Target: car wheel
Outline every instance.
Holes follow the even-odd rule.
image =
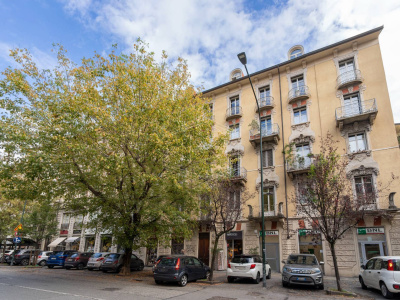
[[[324,284],[321,284],[317,286],[318,289],[323,290],[324,290]]]
[[[385,284],[385,283],[382,282],[380,285],[381,292],[383,296],[387,299],[389,299],[393,298],[393,293],[388,290]]]
[[[93,268],[86,268],[90,271],[93,271]]]
[[[210,280],[210,273],[211,272],[207,271],[205,277],[207,280]]]
[[[48,265],[48,269],[49,268],[51,269],[55,267],[51,265]]]
[[[84,268],[84,264],[80,263],[77,265],[77,269],[79,270],[83,270]]]
[[[286,281],[282,281],[282,286],[284,287],[288,287],[289,285]]]
[[[183,274],[179,280],[178,285],[179,283],[179,286],[183,287],[187,285],[188,279],[186,274]]]
[[[46,261],[44,260],[41,261],[37,264],[40,266],[45,266],[46,265]]]
[[[159,280],[155,280],[156,285],[157,284],[161,284],[163,282]]]
[[[269,271],[266,277],[266,279],[271,279],[271,269],[269,269]]]
[[[229,283],[233,283],[235,279],[234,277],[228,277],[228,281]]]
[[[142,271],[144,268],[144,264],[143,263],[141,264],[140,265],[137,270],[140,271]]]
[[[255,278],[254,283],[259,284],[260,280],[260,274],[261,273],[257,272],[256,279]]]
[[[20,264],[23,266],[27,266],[29,263],[28,259],[23,259]]]
[[[360,275],[359,279],[361,286],[362,289],[366,290],[367,288],[367,287],[364,282],[362,277]]]

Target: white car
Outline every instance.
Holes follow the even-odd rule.
[[[400,293],[400,256],[379,256],[370,259],[366,264],[361,266],[361,272],[360,270],[359,280],[363,289],[367,289],[369,287],[377,289],[380,289],[383,296],[388,299],[392,298],[394,294]]]
[[[240,255],[234,257],[228,265],[227,272],[227,278],[229,283],[233,283],[236,278],[249,278],[253,279],[255,283],[259,283],[262,278],[263,271],[262,264],[262,260],[261,256],[257,255]],[[265,264],[266,272],[266,278],[269,279],[271,278],[271,269],[268,263]]]
[[[110,254],[110,252],[102,252],[98,253],[93,253],[89,260],[87,264],[87,268],[90,272],[91,271],[95,269],[99,269],[101,265],[104,261],[106,255]]]

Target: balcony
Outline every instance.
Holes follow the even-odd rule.
[[[263,214],[264,216],[264,220],[274,221],[278,221],[284,218],[283,209],[283,202],[279,202],[277,209],[273,210],[264,210],[264,214],[261,213],[261,208],[262,207],[258,206],[253,207],[252,205],[248,205],[249,210],[248,219],[251,220],[257,221],[261,221],[262,217]]]
[[[300,100],[304,100],[310,98],[310,95],[308,86],[298,86],[300,87],[296,87],[290,90],[288,94],[288,104],[290,104],[296,101]]]
[[[263,96],[265,97],[261,97],[258,101],[258,106],[257,108],[256,106],[256,112],[258,112],[258,107],[259,107],[260,111],[267,109],[272,109],[274,106],[274,98],[271,96]]]
[[[199,221],[202,222],[207,222],[211,220],[211,213],[201,213],[199,217]]]
[[[336,117],[336,126],[341,130],[343,127],[343,125],[350,124],[355,122],[364,121],[368,121],[372,125],[374,120],[376,117],[378,111],[376,103],[376,99],[371,99],[369,100],[361,101],[361,102],[343,106],[336,109],[335,115]]]
[[[341,89],[350,85],[358,84],[362,82],[363,80],[360,70],[353,70],[351,71],[345,72],[341,74],[337,77],[337,89]]]
[[[295,175],[305,174],[308,173],[312,164],[312,159],[309,157],[305,157],[297,156],[291,161],[287,161],[287,166],[286,171],[288,175],[291,179],[293,179]]]
[[[242,168],[231,168],[229,169],[230,179],[232,181],[240,183],[247,182],[247,171],[245,168],[241,167]]]
[[[242,108],[241,106],[237,106],[235,107],[231,107],[227,109],[226,114],[226,119],[227,121],[231,119],[241,117],[242,115]]]
[[[274,142],[276,145],[280,139],[280,134],[279,125],[276,123],[261,129],[262,141],[263,142]],[[258,129],[254,129],[249,131],[249,140],[254,147],[258,144],[260,143],[260,130]]]

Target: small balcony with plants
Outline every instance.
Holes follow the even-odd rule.
[[[376,99],[371,99],[369,100],[362,101],[351,103],[351,104],[336,108],[335,115],[337,128],[338,126],[341,131],[344,125],[362,121],[368,121],[372,125],[376,117],[378,111],[376,101]]]
[[[280,139],[280,130],[279,126],[276,122],[275,124],[265,125],[267,126],[262,126],[261,131],[261,136],[262,142],[272,142],[276,144],[277,144]],[[248,126],[251,128],[249,132],[249,140],[251,144],[255,147],[260,144],[260,127],[257,121],[253,120],[251,124]]]
[[[237,182],[239,183],[243,183],[247,182],[247,171],[244,167],[236,168],[232,168],[232,166],[229,170],[229,176],[231,181]]]
[[[288,104],[301,100],[305,100],[310,98],[310,94],[308,86],[303,85],[291,89],[288,94]]]
[[[260,111],[267,110],[267,109],[271,109],[273,108],[275,104],[274,103],[274,98],[271,96],[263,96],[258,99],[258,105],[255,110],[258,112],[258,108],[259,106]]]
[[[242,117],[243,113],[242,111],[242,107],[240,106],[237,106],[233,107],[229,107],[226,111],[226,118],[227,122],[228,120],[240,117]]]
[[[337,89],[341,89],[351,85],[363,83],[363,78],[361,74],[360,70],[352,70],[343,73],[338,76],[336,82],[337,80]]]

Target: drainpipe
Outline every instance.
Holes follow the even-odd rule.
[[[287,234],[287,239],[291,238],[290,237],[289,231],[288,216],[288,206],[287,189],[287,185],[286,166],[286,160],[284,151],[285,149],[284,127],[283,116],[282,94],[281,85],[280,69],[278,64],[277,70],[278,69],[279,90],[280,96],[281,117],[281,127],[282,135],[283,149],[282,153],[283,153],[284,178],[285,196],[286,214]]]

